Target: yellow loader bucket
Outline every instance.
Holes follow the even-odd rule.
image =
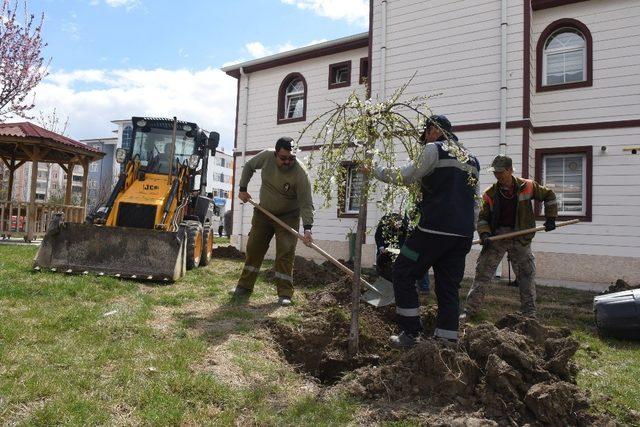
[[[50,269],[60,272],[83,274],[90,273],[143,280],[164,281],[176,281],[186,273],[186,232],[182,227],[176,232],[170,232],[147,229],[120,227],[111,227],[64,222],[58,223],[54,220],[46,234],[34,260],[34,269]]]

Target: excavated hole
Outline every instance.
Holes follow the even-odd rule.
[[[350,279],[343,278],[328,285],[322,290],[308,295],[308,304],[302,308],[299,321],[269,320],[268,326],[287,360],[301,371],[314,377],[329,390],[342,390],[378,408],[380,419],[393,419],[395,409],[389,409],[389,402],[405,405],[429,424],[455,415],[469,420],[479,414],[484,420],[501,424],[519,424],[533,423],[559,425],[593,424],[607,421],[602,417],[589,414],[587,396],[575,384],[577,369],[571,359],[579,347],[567,328],[553,328],[515,314],[506,316],[495,324],[484,323],[467,327],[458,347],[450,348],[432,339],[425,339],[411,350],[401,351],[390,348],[387,343],[389,335],[395,331],[394,307],[375,308],[362,303],[360,314],[360,351],[356,357],[350,358],[347,350],[350,320]],[[432,336],[435,324],[436,307],[428,307],[422,313],[426,336]]]

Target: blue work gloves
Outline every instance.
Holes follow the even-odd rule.
[[[548,232],[553,230],[556,228],[555,219],[556,218],[551,218],[547,217],[545,223],[544,222],[545,231]]]

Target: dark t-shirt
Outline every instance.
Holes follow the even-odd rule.
[[[499,187],[498,195],[499,201],[498,205],[500,210],[498,216],[498,227],[509,227],[513,228],[515,225],[515,218],[517,202],[517,196],[514,186],[510,189],[506,189]]]

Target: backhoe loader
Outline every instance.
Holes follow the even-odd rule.
[[[88,217],[84,224],[66,222],[58,215],[51,223],[35,258],[33,267],[68,273],[108,275],[126,278],[157,281],[175,281],[182,277],[186,270],[209,264],[212,255],[214,233],[217,228],[215,210],[219,208],[206,195],[206,179],[210,151],[215,156],[220,134],[212,132],[208,135],[194,123],[163,118],[133,117],[132,145],[126,150],[120,147],[116,151],[116,159],[124,168],[106,204]]]

